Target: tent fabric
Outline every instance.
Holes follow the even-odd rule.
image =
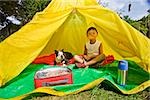
[[[150,86],[149,74],[141,68],[135,63],[131,61],[128,61],[129,65],[128,76],[125,86],[120,86],[117,82],[118,65],[118,61],[114,61],[113,63],[105,65],[105,66],[97,68],[97,69],[90,67],[85,69],[83,68],[78,68],[73,64],[69,65],[68,68],[70,68],[72,70],[72,74],[73,84],[60,85],[48,87],[44,87],[35,89],[34,76],[36,72],[37,71],[41,69],[58,67],[60,66],[54,66],[42,64],[31,64],[18,76],[9,82],[4,86],[1,88],[0,89],[0,99],[10,99],[11,97],[11,100],[16,99],[14,100],[19,100],[23,98],[28,97],[30,94],[32,97],[33,93],[45,93],[59,96],[63,96],[65,95],[78,93],[82,91],[87,90],[94,87],[94,86],[98,86],[102,81],[106,86],[109,85],[111,89],[119,91],[123,93],[124,94],[134,94],[145,89]]]
[[[86,36],[86,31],[88,27],[92,26],[96,27],[99,33],[97,38],[102,41],[104,48],[104,53],[107,55],[112,53],[117,60],[124,59],[135,61],[142,68],[149,73],[150,71],[150,40],[123,20],[114,12],[101,6],[94,0],[52,0],[45,10],[36,14],[30,22],[2,42],[0,44],[0,87],[4,86],[8,82],[19,75],[37,56],[46,55],[54,52],[55,49],[63,49],[71,52],[75,54],[81,54],[83,51],[85,42],[87,41]]]

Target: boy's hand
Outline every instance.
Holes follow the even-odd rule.
[[[83,58],[87,61],[91,59],[89,56],[85,55],[83,55]]]

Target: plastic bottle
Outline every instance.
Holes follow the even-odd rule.
[[[118,66],[118,72],[117,83],[122,86],[125,86],[126,84],[127,77],[128,69],[128,62],[125,60],[120,60]]]

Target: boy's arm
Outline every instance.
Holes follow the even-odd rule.
[[[84,49],[84,53],[83,58],[86,60],[90,60],[91,58],[87,56],[87,49],[85,45]]]
[[[103,54],[103,48],[102,44],[100,44],[99,49],[99,54]]]
[[[85,45],[84,48],[84,55],[87,55],[87,49]]]

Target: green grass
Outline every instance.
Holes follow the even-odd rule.
[[[77,94],[64,96],[60,97],[58,96],[54,96],[46,94],[42,94],[41,96],[34,95],[33,97],[33,95],[28,97],[28,98],[25,99],[28,100],[150,100],[150,88],[136,94],[128,95],[120,94],[122,93],[115,91],[117,90],[109,89],[105,89],[107,88],[100,86],[99,88],[98,86],[94,88],[93,89],[81,92]]]

